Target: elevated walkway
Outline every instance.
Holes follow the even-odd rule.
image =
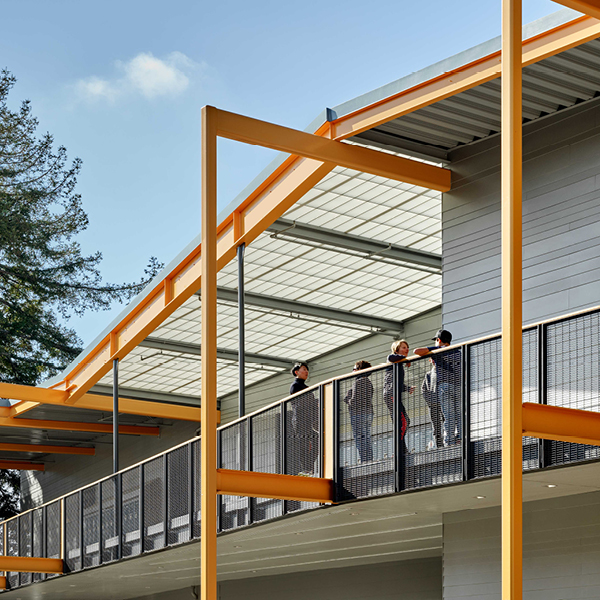
[[[432,374],[432,356],[413,358],[408,362],[383,365],[323,382],[218,429],[218,468],[332,479],[337,506],[324,507],[315,502],[221,495],[219,501],[219,577],[229,579],[416,557],[441,555],[441,518],[445,512],[499,505],[501,382],[499,337],[495,336],[452,347],[437,356],[437,375]],[[196,438],[173,449],[0,524],[1,555],[63,559],[69,576],[7,572],[7,598],[56,598],[67,599],[74,579],[90,589],[85,598],[127,598],[198,584],[200,521],[200,440]],[[595,309],[523,328],[523,401],[600,412],[600,309]],[[595,446],[523,437],[525,501],[600,490],[600,449]]]

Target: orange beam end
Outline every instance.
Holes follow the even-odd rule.
[[[217,469],[217,494],[265,498],[326,503],[333,503],[333,481],[329,479],[277,474],[221,469]]]
[[[523,435],[533,437],[559,441],[595,445],[600,445],[600,413],[568,408],[528,403],[523,403],[523,417],[522,421]]]
[[[113,430],[112,425],[108,425],[100,423],[70,422],[51,420],[44,420],[20,418],[0,418],[0,427],[7,427],[48,430],[88,432],[102,434],[112,434]],[[119,425],[119,434],[136,435],[147,435],[158,436],[160,433],[160,428],[155,426],[129,425]]]
[[[56,574],[64,574],[64,564],[62,559],[43,558],[33,557],[26,557],[0,556],[0,571],[9,572],[41,573]]]
[[[45,465],[41,463],[36,463],[20,461],[0,460],[0,469],[14,470],[27,471],[45,471]]]
[[[91,447],[81,447],[69,446],[49,445],[27,444],[0,443],[0,451],[13,452],[51,453],[57,454],[80,455],[86,455],[91,456],[95,455],[95,448]]]
[[[554,0],[555,2],[564,6],[580,12],[597,19],[600,19],[600,0]]]

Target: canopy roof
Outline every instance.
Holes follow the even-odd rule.
[[[278,220],[247,247],[246,254],[246,380],[248,385],[287,369],[294,360],[310,360],[377,331],[401,336],[403,321],[441,304],[441,192],[337,167],[309,191]],[[452,150],[498,134],[500,123],[499,42],[497,38],[323,113],[306,131],[313,133],[326,121],[341,133],[336,139],[439,164],[447,164]],[[596,21],[565,9],[524,28],[524,55],[531,57],[524,71],[524,115],[530,122],[598,97],[600,82],[594,70],[600,55],[600,29]],[[120,361],[120,381],[122,396],[198,406],[200,401],[200,300],[193,295],[151,332],[149,337]],[[237,268],[234,260],[219,272],[218,362],[219,397],[237,389]],[[100,345],[123,320],[132,317],[176,266],[183,263],[200,242],[196,239],[103,331],[61,375],[45,383],[45,388],[66,380],[75,367],[88,364]],[[39,406],[22,415],[26,418],[69,418],[102,419],[104,414],[72,407]],[[225,209],[221,222],[282,166],[288,155],[282,154]],[[110,393],[112,378],[109,372],[94,387],[100,393]],[[419,94],[423,96],[395,112],[389,108]],[[467,73],[473,83],[455,84]],[[358,123],[364,113],[372,118]],[[35,436],[32,429],[22,435]]]

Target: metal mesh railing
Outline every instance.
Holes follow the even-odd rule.
[[[280,452],[283,454],[284,474],[291,475],[299,475],[307,477],[319,477],[321,473],[320,458],[321,454],[321,401],[319,389],[314,389],[297,395],[291,399],[282,403],[282,409],[285,431],[280,440],[281,448]],[[285,500],[283,510],[287,513],[316,507],[319,503]]]
[[[324,456],[331,457],[337,501],[365,498],[499,475],[501,471],[502,377],[500,337],[496,337],[440,351],[406,362],[359,371],[309,389],[218,429],[217,464],[218,468],[321,478],[325,471]],[[41,507],[0,523],[0,555],[63,558],[69,573],[198,539],[201,534],[200,439],[195,439]],[[593,311],[526,329],[523,333],[523,401],[600,412],[600,313]],[[224,531],[315,507],[317,503],[220,495],[218,505],[218,530]],[[600,447],[523,438],[523,470],[600,458]],[[6,573],[10,588],[42,581],[56,575]]]
[[[470,440],[472,459],[470,463],[471,477],[477,478],[500,475],[501,468],[502,385],[501,362],[501,339],[497,337],[469,346],[469,382]],[[538,351],[539,333],[536,328],[523,331],[523,402],[537,403],[539,399],[539,386]],[[527,470],[539,467],[540,453],[540,444],[536,438],[523,437],[523,468]]]
[[[546,330],[546,354],[545,358],[546,376],[546,400],[548,405],[600,412],[600,375],[599,371],[600,359],[600,314],[596,312],[549,324]],[[600,458],[600,447],[566,442],[553,441],[549,443],[548,456],[549,463],[555,465]]]
[[[251,470],[259,472],[282,474],[281,432],[282,404],[259,413],[250,418],[251,438]],[[261,521],[283,515],[283,501],[269,498],[251,498],[251,514],[255,522]]]
[[[340,380],[337,385],[339,436],[339,459],[340,475],[339,488],[346,497],[365,497],[389,493],[395,491],[395,477],[393,431],[393,420],[390,415],[390,408],[393,408],[393,399],[385,390],[389,390],[390,368],[380,370],[368,370]]]

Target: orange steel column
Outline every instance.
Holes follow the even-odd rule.
[[[206,106],[202,110],[202,226],[201,264],[202,270],[201,297],[201,341],[202,345],[201,356],[201,596],[202,600],[216,600],[217,596],[216,552],[217,540],[217,496],[216,473],[217,464],[216,449],[217,430],[216,385],[217,358],[216,353],[217,330],[216,326],[217,314],[217,228],[216,183],[217,174],[216,153],[217,111],[214,107]]]
[[[521,0],[502,0],[502,119],[501,152],[502,262],[502,596],[503,600],[521,600],[523,587],[522,560],[522,332],[522,84],[521,76],[522,60],[522,11]]]

